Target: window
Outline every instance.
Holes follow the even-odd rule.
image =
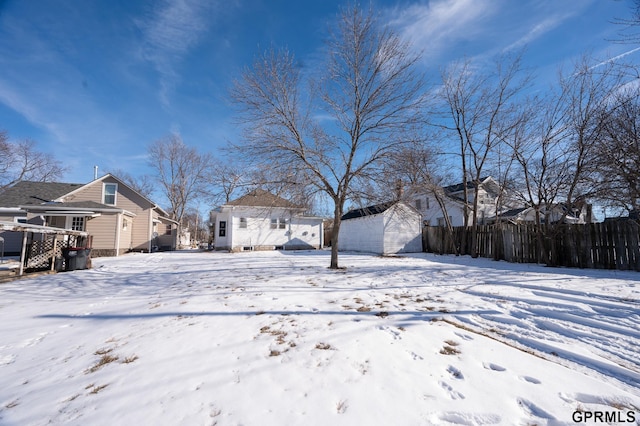
[[[122,228],[125,232],[128,228],[129,221],[127,219],[123,219],[122,224]]]
[[[428,197],[424,200],[426,201],[425,205],[426,203],[426,208],[427,210],[430,209],[430,201]]]
[[[218,233],[219,237],[225,237],[226,235],[226,221],[220,221],[219,224],[219,229]]]
[[[239,224],[239,228],[243,228],[246,229],[247,227],[247,219],[245,218],[240,218]]]
[[[167,224],[166,227],[165,231],[165,235],[172,235],[172,229],[173,229],[171,224]]]
[[[280,218],[272,218],[271,221],[270,228],[273,229],[286,229],[286,219]]]
[[[80,216],[82,217],[72,217],[71,225],[71,229],[77,231],[84,231],[84,227],[85,217]]]
[[[422,200],[420,199],[416,199],[415,202],[415,206],[417,210],[422,210]]]
[[[117,184],[113,183],[105,183],[103,187],[103,204],[112,205],[116,205]]]

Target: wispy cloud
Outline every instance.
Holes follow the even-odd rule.
[[[597,64],[590,68],[597,68],[613,62],[615,62],[621,59],[638,51],[640,51],[640,47],[639,47],[632,49],[605,60]]]
[[[495,14],[499,7],[499,1],[477,0],[435,0],[425,4],[416,4],[404,9],[396,9],[391,12],[393,17],[390,21],[390,25],[399,29],[404,37],[412,41],[416,47],[423,49],[426,56],[431,57],[438,55],[449,46],[464,40],[471,40],[486,27],[487,19]]]
[[[567,3],[550,0],[531,1],[527,0],[515,2],[508,0],[433,0],[426,3],[419,3],[403,8],[391,9],[389,23],[418,48],[422,50],[426,59],[436,61],[470,54],[479,59],[490,57],[503,52],[520,49],[537,41],[584,11],[594,0]]]
[[[570,16],[566,14],[560,15],[547,17],[543,17],[541,21],[535,22],[529,27],[528,31],[517,40],[502,50],[508,51],[521,48],[529,44],[542,36],[557,27]]]
[[[512,34],[518,38],[507,46],[502,50],[509,50],[518,49],[533,42],[566,23],[569,20],[583,13],[594,0],[584,0],[579,2],[571,3],[558,2],[555,0],[547,0],[525,8],[526,13],[520,15],[517,21],[521,23],[517,28],[518,32]]]
[[[212,9],[214,2],[207,0],[165,0],[157,4],[148,18],[137,22],[143,32],[143,57],[152,63],[160,76],[160,99],[165,106],[170,106],[169,95],[179,79],[176,68],[182,59],[196,46],[208,29],[211,23]]]

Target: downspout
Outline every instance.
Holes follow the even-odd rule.
[[[122,213],[118,213],[117,215],[116,226],[116,238],[115,243],[116,257],[119,256],[119,252],[121,236],[121,229]]]
[[[152,251],[153,228],[153,208],[149,209],[148,218],[148,234],[147,232],[148,240],[148,253],[151,253]]]

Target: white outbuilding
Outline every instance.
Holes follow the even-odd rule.
[[[401,253],[422,252],[422,223],[421,214],[414,208],[402,202],[394,201],[352,210],[342,216],[339,234],[339,251],[354,251],[374,253],[383,255]]]

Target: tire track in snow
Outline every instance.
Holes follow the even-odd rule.
[[[504,286],[495,291],[495,287],[489,285],[479,289],[475,286],[459,290],[466,294],[477,297],[486,302],[499,306],[500,313],[475,313],[468,315],[452,315],[459,321],[492,333],[499,341],[507,340],[541,353],[545,353],[580,365],[635,387],[640,387],[640,364],[637,357],[637,349],[640,345],[640,334],[638,324],[639,311],[633,303],[580,292],[537,288],[533,290],[517,286],[518,295],[504,294]]]

